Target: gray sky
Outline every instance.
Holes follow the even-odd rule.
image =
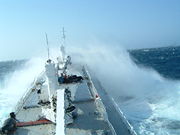
[[[175,45],[180,45],[180,0],[33,0],[29,1],[21,0],[2,0],[0,3],[0,17],[1,21],[0,26],[0,61],[5,60],[30,58],[35,55],[39,55],[46,50],[45,41],[45,32],[48,33],[49,41],[51,47],[58,46],[61,35],[61,28],[65,27],[66,30],[67,40],[70,45],[75,45],[77,44],[82,46],[97,40],[101,42],[106,43],[109,45],[118,44],[128,48],[140,48],[155,47]]]

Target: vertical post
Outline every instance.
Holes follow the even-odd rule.
[[[57,70],[55,66],[55,64],[52,60],[51,62],[47,62],[45,66],[46,75],[48,79],[49,89],[49,90],[51,94],[51,96],[55,93],[58,87],[58,83]]]
[[[62,33],[62,43],[60,48],[62,56],[63,63],[65,60],[65,56],[66,54],[65,49],[64,45],[65,47],[65,37],[66,39],[65,32],[64,28],[63,26]]]
[[[64,114],[64,89],[60,89],[58,90],[57,91],[57,111],[56,115],[57,113],[56,120],[56,135],[65,135],[65,129]]]
[[[64,41],[66,37],[65,35],[65,31],[63,26],[62,33],[63,31],[63,36],[62,37]]]
[[[48,54],[48,61],[49,59],[49,45],[47,33],[45,33],[46,39],[47,48]]]

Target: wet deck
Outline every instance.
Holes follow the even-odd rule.
[[[100,99],[93,100],[91,96],[90,95],[88,88],[85,82],[79,84],[78,88],[74,91],[74,99],[73,104],[76,106],[78,115],[73,124],[66,126],[66,135],[89,135],[113,135],[113,132],[107,120],[106,113],[104,109],[104,107]]]

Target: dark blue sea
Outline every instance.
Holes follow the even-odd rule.
[[[135,50],[131,50],[129,51],[132,58],[137,65],[142,66],[143,66],[155,69],[158,72],[164,77],[166,78],[173,79],[177,80],[180,79],[180,47],[165,47],[163,48],[143,49]]]
[[[140,114],[135,116],[135,119],[130,117],[130,121],[136,127],[136,131],[140,134],[145,135],[180,135],[180,99],[179,101],[180,95],[180,82],[179,84],[180,76],[180,47],[164,47],[162,48],[143,49],[135,50],[129,50],[130,56],[132,60],[136,63],[138,67],[142,68],[155,70],[162,78],[158,81],[152,85],[146,87],[151,87],[152,95],[148,93],[146,100],[140,100],[140,102],[144,102],[141,105],[138,101],[137,108],[142,108],[138,110]],[[151,109],[147,109],[144,103],[145,101]],[[148,115],[143,115],[146,114]]]
[[[2,87],[4,80],[8,73],[9,74],[10,74],[19,69],[23,67],[23,66],[26,61],[27,60],[17,60],[13,61],[6,61],[0,62],[0,86]]]

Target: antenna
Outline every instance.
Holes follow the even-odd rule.
[[[65,46],[66,43],[64,42],[66,41],[65,38],[66,40],[65,30],[63,26],[62,31],[62,46]]]
[[[45,33],[46,39],[47,48],[48,54],[48,60],[49,58],[49,45],[47,33]]]
[[[65,44],[65,40],[66,36],[65,35],[65,30],[63,26],[62,31],[62,43],[60,49],[63,61],[65,60],[65,56],[66,52],[65,51],[65,46],[64,48]]]
[[[62,30],[63,35],[62,37],[64,41],[66,37],[65,34],[64,26]]]

